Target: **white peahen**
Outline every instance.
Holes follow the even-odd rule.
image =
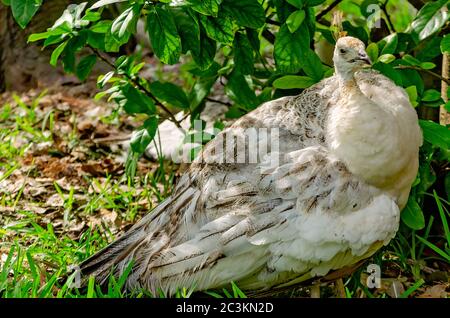
[[[364,69],[370,62],[362,42],[353,37],[343,37],[337,41],[334,53],[335,75],[318,83],[297,96],[281,98],[264,104],[240,119],[221,133],[232,146],[221,152],[220,137],[208,143],[201,154],[179,181],[173,194],[116,241],[81,264],[83,275],[94,275],[98,282],[105,282],[110,274],[120,275],[132,260],[134,265],[125,285],[128,289],[143,288],[155,293],[161,290],[171,296],[179,288],[185,287],[197,290],[215,289],[234,281],[241,289],[258,291],[275,290],[352,266],[369,257],[394,237],[399,225],[400,211],[405,205],[418,168],[418,153],[422,138],[416,114],[404,90],[379,73]],[[229,163],[246,142],[245,133],[248,128],[278,128],[279,146],[268,149],[268,155],[253,163]],[[225,163],[220,163],[220,156],[225,156]],[[278,163],[268,162],[277,157]]]

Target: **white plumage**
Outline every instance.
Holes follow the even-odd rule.
[[[398,228],[400,209],[404,207],[418,167],[418,151],[422,141],[416,114],[404,91],[387,78],[373,71],[361,70],[369,62],[362,42],[354,38],[345,37],[338,40],[334,57],[336,75],[315,85],[298,96],[281,98],[267,103],[243,117],[219,135],[225,136],[231,147],[220,153],[219,137],[207,144],[202,153],[183,176],[171,196],[134,226],[130,231],[81,265],[84,275],[94,275],[99,282],[104,282],[113,267],[116,275],[122,273],[130,261],[134,261],[133,270],[127,281],[127,289],[141,287],[154,292],[161,290],[172,296],[178,288],[186,287],[201,290],[216,288],[234,281],[243,289],[260,291],[285,287],[353,265],[370,256],[380,247],[392,240]],[[279,128],[279,147],[268,150],[268,156],[263,157],[256,163],[225,163],[236,157],[236,149],[248,146],[244,131],[249,128]],[[275,157],[279,160],[275,166],[263,161]],[[217,163],[221,156],[225,156],[224,164]],[[259,144],[269,137],[265,136],[258,139]]]

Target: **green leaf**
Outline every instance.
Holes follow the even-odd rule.
[[[406,88],[405,89],[409,97],[409,99],[412,105],[415,107],[418,105],[417,98],[418,100],[418,95],[416,86],[410,86]]]
[[[305,5],[309,6],[313,7],[311,6],[316,6],[321,4],[326,1],[324,0],[305,0]]]
[[[174,17],[181,40],[183,53],[190,51],[195,62],[199,68],[203,70],[209,68],[214,60],[216,49],[216,42],[212,39],[208,38],[203,27],[199,22],[196,14],[189,10],[179,9],[173,11]]]
[[[420,74],[417,70],[407,69],[395,69],[394,72],[400,77],[400,81],[397,82],[397,79],[394,79],[395,82],[396,80],[396,84],[400,86],[407,87],[412,85],[416,86],[418,94],[422,95],[424,91],[424,83],[422,78]],[[382,64],[389,67],[393,67],[391,65],[397,62],[398,61],[396,61],[391,64]],[[383,63],[378,63],[381,64]]]
[[[450,130],[446,127],[431,121],[419,120],[419,123],[422,129],[424,138],[426,141],[432,144],[445,150],[450,148]]]
[[[304,4],[304,0],[286,0],[288,3],[297,8],[300,9],[302,8]]]
[[[277,67],[279,71],[289,73],[295,73],[299,72],[303,65],[302,57],[304,56],[301,54],[309,49],[309,40],[310,42],[309,32],[306,26],[303,23],[296,32],[292,33],[289,30],[286,24],[283,24],[276,36],[274,47],[274,55]]]
[[[450,101],[449,101],[445,103],[444,107],[447,112],[450,112]]]
[[[438,31],[444,25],[448,18],[449,14],[446,8],[449,0],[440,0],[436,1],[431,1],[426,3],[420,10],[408,29],[418,40],[422,40],[430,36]]]
[[[85,45],[86,41],[85,33],[80,32],[79,36],[71,38],[72,39],[68,40],[68,44],[64,50],[63,52],[63,56],[62,60],[64,67],[64,71],[68,73],[74,73],[75,71],[75,65],[76,59],[75,55],[77,51],[78,51]]]
[[[408,54],[407,54],[403,56],[402,59],[403,60],[409,64],[413,66],[419,66],[421,62],[412,56]]]
[[[238,32],[235,37],[233,45],[234,58],[235,70],[240,73],[245,75],[253,73],[254,69],[254,55],[252,46],[249,40],[245,34]]]
[[[146,120],[143,125],[137,131],[133,132],[130,143],[131,149],[136,153],[140,154],[144,153],[146,149],[150,143],[155,137],[158,125],[158,116],[152,116]]]
[[[416,188],[419,193],[421,192],[425,192],[435,183],[436,179],[436,175],[430,163],[424,160],[423,159],[420,163],[419,168],[418,177],[420,181]]]
[[[50,63],[52,66],[56,66],[57,62],[59,58],[59,57],[64,50],[66,46],[68,43],[68,41],[61,43],[54,51],[53,51],[51,56]]]
[[[93,32],[91,30],[87,30],[88,32],[87,43],[94,48],[99,50],[101,51],[105,51],[105,34]]]
[[[293,33],[298,29],[304,20],[306,15],[305,11],[303,10],[298,10],[294,12],[287,18],[286,23],[287,27],[288,26],[290,32]]]
[[[445,52],[450,53],[450,34],[446,34],[443,38],[440,45],[441,51],[443,53]]]
[[[422,209],[420,207],[417,203],[414,197],[415,196],[410,196],[407,203],[406,207],[402,210],[401,215],[401,220],[409,227],[414,230],[419,230],[424,228],[425,226],[425,220]]]
[[[367,46],[366,51],[371,61],[375,61],[378,59],[379,53],[378,45],[376,43],[372,42]]]
[[[182,53],[187,53],[188,51],[195,52],[197,55],[200,50],[200,27],[199,22],[195,14],[190,10],[186,10],[182,9],[173,9],[172,12],[179,36],[181,37]]]
[[[208,15],[217,16],[219,9],[219,5],[221,2],[221,0],[187,0],[186,2],[190,3],[191,5],[190,7],[194,10],[204,15]]]
[[[113,22],[111,28],[111,33],[115,38],[119,40],[123,38],[126,32],[128,31],[132,33],[136,32],[136,27],[137,21],[139,17],[142,6],[137,4],[135,4],[122,12]]]
[[[398,43],[398,35],[395,33],[392,34],[386,37],[382,40],[379,43],[380,46],[383,47],[380,54],[382,55],[385,54],[393,54],[397,51],[396,50]]]
[[[128,32],[127,31],[121,39],[118,39],[112,35],[111,30],[108,30],[104,37],[104,41],[105,49],[106,52],[119,52],[121,46],[128,42],[129,39],[131,35],[132,34]]]
[[[252,110],[258,106],[255,92],[249,85],[245,77],[241,74],[234,71],[229,75],[227,86],[226,84],[225,90],[228,96],[237,104],[242,106],[248,110]]]
[[[51,32],[41,32],[43,33],[38,33],[32,34],[28,37],[27,42],[35,42],[40,40],[47,39],[51,34]]]
[[[286,20],[291,13],[296,10],[296,7],[289,4],[288,4],[286,0],[271,0],[271,1],[275,7],[277,18],[278,21],[282,24],[286,22]],[[301,7],[297,9],[301,9],[303,7]]]
[[[441,93],[434,89],[428,89],[430,90],[426,90],[421,98],[422,101],[429,102],[439,100],[441,97]]]
[[[216,41],[215,41],[207,36],[203,26],[200,26],[200,45],[198,50],[191,50],[192,55],[195,62],[200,69],[204,70],[209,68],[213,63],[216,52],[217,46]]]
[[[206,31],[207,35],[211,38],[221,43],[226,44],[232,44],[234,37],[234,26],[232,22],[229,18],[222,16],[224,15],[220,15],[216,18],[212,17],[200,16],[201,22]]]
[[[82,59],[77,66],[76,70],[76,74],[78,78],[82,81],[86,80],[97,60],[97,59],[96,55],[92,54],[92,55],[87,56]]]
[[[179,35],[171,12],[167,9],[161,6],[156,6],[151,10],[149,12],[147,18],[147,28],[153,49],[156,55],[164,64],[174,64],[178,62],[181,52],[181,40]]]
[[[194,85],[189,96],[191,110],[195,110],[201,106],[204,100],[209,94],[213,86],[216,81],[218,76],[214,75],[215,76],[201,77],[199,78]],[[215,62],[210,68],[215,68]]]
[[[42,0],[11,0],[10,3],[12,11],[13,16],[15,20],[23,30],[27,26],[42,4]]]
[[[383,63],[388,64],[394,61],[395,60],[395,56],[391,54],[385,54],[381,55],[378,59],[378,61],[379,61]]]
[[[95,24],[90,27],[89,30],[95,33],[107,33],[109,29],[110,30],[112,25],[112,21],[108,20],[102,20]]]
[[[90,10],[88,10],[83,17],[82,20],[90,21],[91,22],[95,22],[100,20],[101,18],[102,17],[100,12],[88,11]]]
[[[316,53],[312,50],[308,48],[308,49],[303,51],[302,56],[302,61],[303,67],[302,67],[306,74],[317,82],[321,80],[323,78],[324,72],[323,66],[320,59]]]
[[[158,99],[166,102],[174,106],[182,108],[189,108],[189,102],[187,97],[183,90],[178,86],[174,84],[170,83],[164,83],[157,81],[150,83],[150,90],[153,95]]]
[[[53,35],[48,37],[44,42],[43,47],[44,48],[45,48],[52,45],[57,44],[63,41],[67,36],[67,34],[63,34],[61,35],[53,36]]]
[[[344,30],[347,31],[349,36],[351,36],[355,37],[359,39],[365,43],[367,43],[369,38],[367,32],[364,28],[360,26],[356,26],[352,25],[353,24],[348,21],[344,21],[342,24]]]
[[[236,21],[238,25],[251,28],[259,28],[263,26],[265,22],[265,13],[263,8],[261,4],[256,0],[241,0],[237,1],[233,0],[224,0],[222,3],[221,8],[224,12],[230,16]]]
[[[280,89],[295,89],[297,88],[302,89],[307,88],[314,84],[316,81],[311,78],[306,76],[287,75],[277,79],[273,82],[273,87]]]
[[[419,44],[419,46],[414,50],[416,54],[415,53],[415,57],[421,61],[431,61],[437,57],[441,55],[440,45],[442,38],[437,34],[434,36],[432,36]]]
[[[137,89],[129,84],[127,84],[120,88],[123,95],[123,99],[119,100],[119,104],[124,107],[124,109],[127,113],[132,114],[140,113],[153,114],[157,111],[154,102],[148,96],[143,94]]]
[[[246,30],[247,36],[254,51],[258,53],[258,56],[260,53],[261,41],[260,41],[258,33],[256,30],[247,28]]]
[[[435,68],[437,66],[434,63],[430,62],[424,62],[420,64],[420,66],[423,70],[424,69],[430,70]]]

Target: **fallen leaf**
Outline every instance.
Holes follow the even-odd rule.
[[[61,207],[64,205],[64,201],[58,193],[54,193],[56,194],[51,195],[46,201],[45,205],[51,207]]]
[[[450,293],[446,291],[449,288],[450,284],[446,283],[444,284],[439,284],[429,287],[425,289],[424,293],[423,293],[417,297],[419,298],[448,298],[450,295]]]
[[[395,298],[399,298],[405,291],[405,289],[403,285],[400,281],[397,280],[393,280],[390,287],[386,292],[390,297]]]

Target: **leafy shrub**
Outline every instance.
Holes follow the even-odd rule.
[[[76,74],[82,81],[87,78],[96,62],[102,60],[111,66],[110,72],[98,78],[98,87],[104,90],[97,97],[106,96],[129,114],[143,114],[147,117],[132,139],[128,172],[133,174],[136,159],[154,138],[161,115],[179,124],[172,112],[182,110],[190,113],[192,119],[198,118],[215,83],[220,80],[231,103],[227,116],[239,117],[266,101],[285,95],[297,93],[332,74],[332,66],[326,64],[324,53],[320,58],[318,48],[333,45],[335,41],[332,35],[335,30],[331,23],[331,9],[336,7],[344,13],[346,20],[341,26],[349,34],[366,42],[368,54],[374,63],[373,68],[383,73],[405,89],[413,105],[419,109],[431,109],[431,113],[437,113],[441,104],[450,111],[450,104],[443,101],[448,98],[449,90],[442,95],[436,88],[449,79],[443,79],[437,66],[450,50],[450,37],[448,31],[448,0],[430,1],[417,10],[406,0],[379,1],[375,0],[351,1],[299,0],[173,0],[147,1],[99,0],[89,7],[87,3],[71,4],[59,19],[46,32],[29,36],[29,42],[43,41],[43,47],[55,47],[49,63],[56,65],[60,60],[66,72]],[[420,120],[425,139],[420,156],[420,169],[407,206],[402,214],[402,221],[412,229],[419,230],[425,227],[424,207],[427,191],[436,188],[442,196],[449,200],[450,179],[447,174],[449,154],[450,134],[447,127],[429,120]],[[141,77],[139,72],[145,64],[135,55],[123,55],[113,59],[136,32],[139,19],[144,20],[153,51],[161,64],[178,64],[181,60],[193,79],[188,87],[180,87],[171,82],[149,81]],[[42,0],[1,0],[11,7],[13,15],[20,26],[25,27],[42,4]],[[120,13],[113,20],[105,18],[104,8],[112,5],[119,5]],[[81,58],[76,53],[86,47],[90,54]],[[435,182],[439,178],[443,186]]]

